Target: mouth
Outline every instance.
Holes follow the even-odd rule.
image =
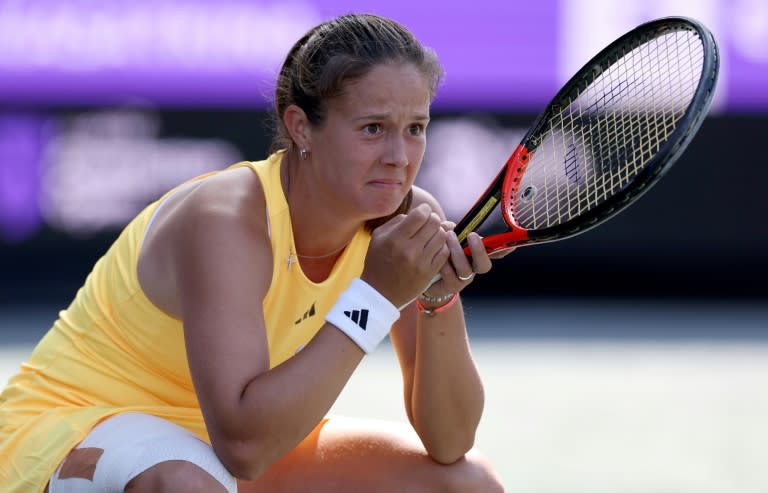
[[[397,179],[375,179],[367,183],[370,185],[378,188],[393,189],[398,189],[402,187],[404,181]]]

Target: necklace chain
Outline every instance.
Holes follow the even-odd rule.
[[[298,262],[298,258],[309,260],[318,260],[328,258],[339,253],[341,251],[348,246],[348,244],[344,244],[331,252],[323,255],[314,256],[299,254],[292,249],[287,258],[287,268],[289,272],[292,265]],[[286,186],[285,197],[287,202],[291,186],[290,171],[286,166]],[[291,240],[293,244],[293,237],[292,224],[291,227]]]
[[[301,255],[292,251],[289,254],[286,260],[287,262],[287,270],[290,271],[293,264],[297,263],[299,258],[307,260],[317,260],[321,259],[328,258],[338,253],[342,250],[348,245],[345,244],[330,253],[318,256]]]
[[[343,244],[343,245],[329,253],[323,255],[313,256],[305,255],[296,253],[297,257],[310,260],[315,260],[327,258],[332,256],[338,253],[345,248],[348,244]]]

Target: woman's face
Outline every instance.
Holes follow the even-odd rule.
[[[393,62],[376,66],[368,74],[345,85],[343,94],[329,101],[326,121],[320,127],[310,127],[310,145],[313,177],[316,186],[323,187],[330,203],[339,208],[340,212],[356,215],[365,220],[389,215],[397,209],[412,185],[423,158],[426,144],[426,128],[429,121],[430,94],[428,82],[413,64]]]

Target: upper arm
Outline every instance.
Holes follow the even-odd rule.
[[[266,232],[265,205],[251,193],[238,194],[223,178],[221,183],[212,182],[209,186],[198,188],[176,212],[172,234],[175,247],[172,261],[180,313],[183,323],[188,362],[199,402],[212,442],[220,438],[236,438],[237,432],[232,425],[244,389],[253,378],[269,369],[269,358],[262,304],[271,281],[272,265],[271,247]]]
[[[441,220],[445,220],[446,217],[441,205],[434,196],[425,190],[416,186],[412,186],[413,193],[412,202],[410,208],[412,209],[423,203],[427,203],[429,205],[433,212],[437,213]]]

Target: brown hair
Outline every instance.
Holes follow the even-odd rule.
[[[417,67],[429,83],[430,98],[433,98],[443,74],[443,69],[433,51],[423,46],[405,27],[389,19],[370,14],[352,14],[338,17],[314,27],[295,43],[289,52],[278,76],[274,105],[275,136],[272,145],[272,152],[282,149],[295,153],[295,146],[282,120],[286,107],[296,105],[304,111],[311,125],[322,126],[326,119],[328,100],[341,95],[346,84],[365,75],[377,65],[394,61],[411,63]],[[388,217],[368,221],[367,228],[373,229],[395,215],[406,212],[410,206],[412,195],[410,191],[398,210]]]

